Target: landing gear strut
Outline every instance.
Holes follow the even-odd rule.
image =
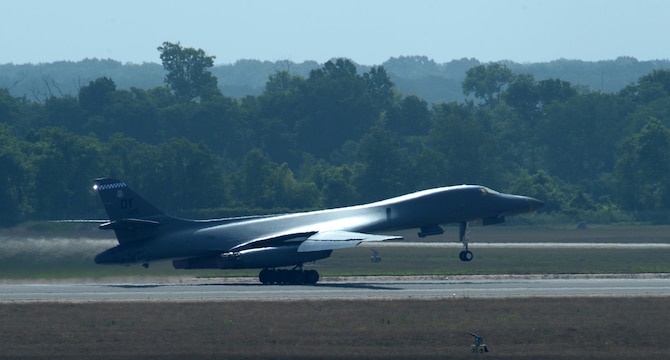
[[[319,279],[319,273],[315,270],[303,270],[302,263],[290,270],[282,269],[263,269],[259,274],[259,279],[262,284],[267,285],[275,284],[280,285],[313,285],[317,283]]]
[[[459,257],[461,261],[468,262],[472,260],[474,255],[468,248],[469,236],[469,227],[467,222],[461,222],[459,225],[459,239],[463,245],[463,251],[460,252]]]

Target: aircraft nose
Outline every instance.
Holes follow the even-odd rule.
[[[544,206],[545,205],[544,202],[541,201],[531,197],[528,197],[527,199],[530,211],[534,211]]]

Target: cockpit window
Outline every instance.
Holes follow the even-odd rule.
[[[486,187],[481,187],[479,190],[482,195],[486,195],[490,194],[495,195],[499,194],[497,191],[490,189]]]

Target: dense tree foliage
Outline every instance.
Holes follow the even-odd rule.
[[[205,78],[189,77],[188,82],[204,82],[182,91],[177,83],[149,88],[120,89],[112,77],[100,77],[80,87],[77,95],[53,94],[38,102],[12,96],[8,89],[0,89],[0,220],[2,226],[28,220],[105,217],[89,185],[94,177],[109,176],[122,178],[167,212],[180,216],[221,216],[341,206],[364,202],[431,187],[477,182],[499,190],[534,196],[548,203],[542,212],[572,220],[603,221],[636,220],[670,222],[670,70],[653,70],[614,94],[590,90],[559,78],[537,80],[531,73],[515,73],[505,63],[476,65],[468,70],[461,86],[469,101],[432,103],[418,96],[400,93],[384,66],[372,67],[363,72],[348,59],[334,59],[302,76],[282,69],[268,76],[262,93],[238,99],[211,91],[217,79],[205,70],[209,63],[204,52],[166,43],[161,51],[201,62],[197,72]]]
[[[493,63],[489,65],[476,66],[470,69],[466,73],[466,77],[463,83],[463,91],[465,95],[473,95],[480,100],[484,102],[484,104],[492,106],[497,104],[504,88],[508,86],[513,77],[513,73],[508,67],[498,63]]]
[[[633,209],[644,214],[656,215],[655,212],[667,210],[670,203],[670,130],[657,119],[651,118],[648,122],[640,131],[625,138],[621,145],[621,154],[616,164],[617,179],[619,179],[621,202],[626,208]]]
[[[165,81],[174,93],[177,98],[187,102],[196,99],[207,99],[219,93],[217,85],[217,80],[208,69],[214,65],[215,56],[207,56],[202,49],[186,48],[182,47],[179,43],[164,42],[162,46],[158,47],[163,66],[167,73]]]
[[[146,90],[157,87],[164,83],[167,72],[159,63],[124,63],[109,59],[86,59],[76,62],[62,61],[50,63],[30,64],[0,64],[0,88],[7,88],[14,97],[24,97],[41,102],[50,96],[77,95],[81,87],[90,82],[103,77],[112,78],[119,89],[128,90],[135,88]],[[549,62],[533,63],[518,63],[507,61],[501,62],[516,74],[531,74],[538,80],[560,79],[577,87],[584,87],[603,92],[615,93],[655,70],[670,69],[670,60],[652,60],[640,61],[631,57],[620,57],[614,60],[588,61],[560,59]],[[464,58],[438,63],[424,56],[401,56],[391,58],[381,64],[398,89],[405,95],[414,95],[430,103],[438,103],[464,100],[462,85],[468,70],[483,64],[475,58]],[[306,78],[312,70],[319,69],[323,65],[311,60],[297,63],[288,60],[266,61],[242,59],[230,64],[217,64],[208,69],[217,80],[219,91],[227,96],[241,99],[249,95],[258,96],[264,91],[268,77],[280,71]],[[356,64],[358,72],[363,73],[370,71],[370,65]]]

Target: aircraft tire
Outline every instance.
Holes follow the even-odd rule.
[[[274,270],[264,269],[260,271],[259,276],[259,281],[263,284],[265,285],[272,284],[274,280]]]
[[[305,284],[313,285],[317,283],[320,277],[318,272],[315,270],[307,270],[304,277],[305,279]]]
[[[277,283],[281,285],[291,284],[291,270],[279,269],[278,271],[277,269],[278,276]]]
[[[288,283],[295,285],[300,285],[304,283],[305,281],[306,276],[304,271],[300,270],[292,270],[290,273],[290,282]]]
[[[474,256],[472,252],[468,251],[462,251],[461,253],[460,251],[459,257],[461,261],[468,262],[472,260]]]

